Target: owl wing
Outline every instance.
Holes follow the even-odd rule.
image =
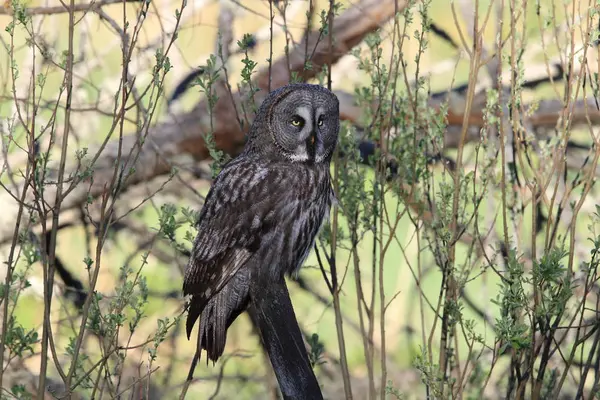
[[[233,160],[222,170],[209,191],[197,225],[198,231],[185,274],[183,289],[185,295],[191,294],[192,298],[186,324],[188,338],[197,319],[210,299],[222,290],[227,283],[260,247],[261,239],[274,227],[270,223],[271,203],[280,200],[281,186],[276,184],[279,179],[277,170],[256,163]]]

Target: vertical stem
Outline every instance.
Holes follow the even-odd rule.
[[[34,175],[36,166],[35,161],[35,121],[37,109],[34,102],[34,109],[32,117],[32,126],[29,132],[28,149],[28,161],[26,166],[25,183],[20,198],[16,222],[13,233],[8,259],[6,264],[7,270],[4,283],[4,291],[3,296],[0,300],[2,304],[2,320],[0,340],[0,388],[3,388],[4,358],[5,345],[8,325],[9,305],[9,297],[15,261],[15,252],[17,245],[21,223],[24,211],[27,192],[31,181]],[[11,60],[14,56],[14,39],[11,34],[11,53],[10,51]],[[15,85],[14,69],[11,69],[12,72],[13,90]],[[35,84],[34,82],[33,99],[35,99]],[[32,74],[35,82],[35,69]],[[16,96],[16,91],[15,89],[12,96]]]
[[[379,283],[380,322],[381,358],[380,362],[381,368],[381,382],[380,391],[381,399],[385,400],[386,395],[385,390],[387,379],[386,348],[385,331],[385,311],[386,306],[384,284],[384,261],[385,257],[384,240],[385,240],[383,232],[384,224],[383,208],[384,208],[385,195],[384,186],[381,184],[379,196],[381,215],[379,219],[380,223],[379,258],[379,269],[378,273]],[[385,180],[385,169],[382,168],[382,163],[379,163],[380,165],[378,173],[379,178]]]
[[[375,386],[375,380],[372,359],[372,353],[373,351],[368,334],[366,330],[363,313],[364,295],[362,291],[362,284],[360,270],[360,260],[357,247],[358,243],[357,231],[358,227],[358,213],[356,213],[356,217],[354,219],[354,226],[352,229],[352,253],[354,272],[356,291],[357,306],[361,336],[363,343],[363,348],[369,383],[369,394],[368,399],[374,399],[376,395]]]
[[[268,92],[271,92],[272,74],[272,68],[273,46],[273,21],[274,17],[273,10],[273,2],[269,0],[270,24],[270,28],[269,55],[268,74]]]
[[[68,49],[65,76],[66,97],[65,114],[61,152],[58,171],[58,179],[54,204],[52,211],[52,226],[50,234],[50,245],[48,249],[48,258],[47,271],[44,282],[44,317],[42,339],[42,348],[38,387],[38,398],[43,398],[45,390],[45,382],[47,371],[49,335],[51,334],[50,319],[54,277],[54,272],[56,260],[56,242],[59,224],[59,217],[63,196],[63,188],[68,145],[68,141],[70,130],[70,121],[73,81],[74,28],[75,29],[74,9],[75,5],[74,0],[70,0],[69,11],[68,44]]]
[[[328,64],[327,62],[328,68],[328,88],[330,91],[332,87],[331,72],[333,57],[333,35],[334,13],[334,7],[335,3],[334,0],[329,0],[328,23],[328,33],[329,31],[328,40]]]
[[[337,231],[338,221],[338,212],[336,207],[333,214],[332,227],[331,254],[330,264],[332,276],[333,298],[337,333],[340,356],[340,361],[344,386],[345,396],[347,400],[353,399],[349,371],[347,360],[346,353],[345,339],[343,329],[343,318],[342,318],[337,275],[336,264]],[[333,57],[333,34],[334,12],[334,0],[329,0],[328,25],[329,36],[328,69],[327,86],[330,91],[332,86],[331,72]],[[339,155],[337,150],[334,155],[334,172],[333,183],[335,192],[339,193],[338,175]]]
[[[379,286],[380,320],[381,354],[380,364],[381,368],[380,392],[382,400],[385,400],[386,395],[387,371],[386,336],[385,328],[386,322],[385,318],[386,312],[386,307],[384,277],[384,268],[385,254],[393,236],[395,228],[388,226],[391,231],[390,237],[384,246],[384,216],[387,212],[385,201],[385,188],[387,176],[384,157],[380,157],[377,164],[376,178],[375,182],[379,182],[380,191],[379,196],[380,226],[379,231],[381,236],[379,242]],[[390,65],[390,71],[387,77],[382,96],[387,96],[387,92],[391,79],[391,74],[395,72],[393,83],[391,103],[391,109],[394,110],[396,106],[396,86],[399,72],[398,63],[394,63],[396,36],[398,25],[398,0],[394,0],[394,6],[395,10],[394,15],[394,24],[391,48]],[[391,114],[388,123],[388,128],[384,130],[383,112],[381,116],[382,122],[380,133],[380,142],[386,151],[388,150],[390,138],[390,130],[394,123]]]
[[[373,237],[372,242],[371,289],[371,293],[369,305],[369,336],[368,336],[371,347],[370,356],[370,363],[375,366],[375,340],[374,336],[375,330],[375,310],[377,287],[377,244],[378,238],[377,236],[379,231],[377,223],[378,217],[378,209],[377,192],[379,185],[377,179],[374,179],[373,185],[372,208],[373,206],[372,225],[372,231]],[[381,164],[381,158],[376,165],[378,171]],[[378,117],[375,114],[374,120]]]
[[[448,354],[447,354],[449,319],[448,313],[452,301],[455,301],[458,289],[453,270],[455,266],[456,250],[456,245],[459,239],[458,220],[459,205],[460,199],[461,177],[463,158],[466,136],[469,125],[468,121],[471,111],[478,74],[480,67],[480,62],[482,42],[481,32],[479,30],[479,20],[478,16],[479,5],[479,1],[475,1],[475,7],[473,41],[473,52],[471,53],[469,70],[470,74],[464,112],[462,129],[457,151],[456,165],[454,175],[454,190],[452,202],[452,218],[450,226],[451,238],[450,246],[447,259],[444,266],[443,277],[443,281],[445,285],[445,295],[442,319],[439,365],[443,372],[444,376],[440,390],[444,395],[444,385],[447,375]]]
[[[306,70],[309,54],[309,37],[312,30],[312,18],[314,11],[314,9],[313,0],[309,0],[309,7],[307,15],[307,25],[304,38],[305,42],[304,66],[304,70]]]

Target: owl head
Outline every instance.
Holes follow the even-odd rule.
[[[293,162],[316,164],[329,162],[336,147],[339,129],[339,102],[336,96],[326,88],[316,85],[300,83],[288,85],[271,92],[261,105],[250,131],[247,144],[247,149],[264,154],[281,157]]]

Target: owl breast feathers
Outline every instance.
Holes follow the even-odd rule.
[[[249,304],[249,286],[256,273],[274,280],[298,271],[309,254],[321,226],[328,216],[334,197],[330,179],[329,161],[337,140],[339,111],[337,100],[331,92],[317,86],[301,84],[288,86],[271,93],[259,110],[243,153],[228,163],[215,180],[208,194],[197,224],[198,232],[185,273],[183,289],[185,295],[192,295],[186,325],[188,339],[199,316],[198,351],[205,348],[209,359],[216,361],[224,351],[227,328]]]

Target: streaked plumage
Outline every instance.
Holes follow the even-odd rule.
[[[184,278],[184,294],[192,295],[186,326],[188,338],[196,321],[200,316],[198,343],[199,349],[206,349],[210,360],[216,361],[224,351],[227,327],[248,307],[250,282],[256,274],[269,274],[275,279],[297,272],[309,254],[322,223],[328,216],[334,196],[330,181],[329,164],[336,144],[339,127],[339,107],[337,98],[328,90],[316,85],[296,84],[287,86],[270,93],[261,106],[253,123],[245,149],[239,156],[228,163],[217,177],[210,190],[198,221],[198,231]]]

